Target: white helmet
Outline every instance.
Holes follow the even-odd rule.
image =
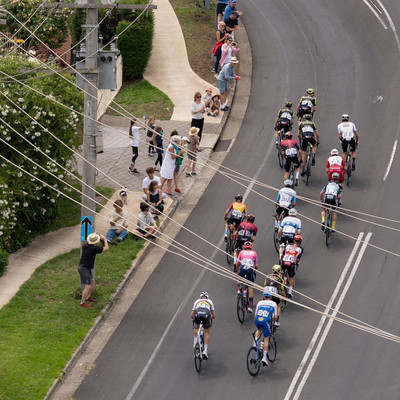
[[[296,216],[297,214],[297,210],[294,208],[293,208],[289,210],[288,214],[291,216]]]
[[[332,149],[331,152],[331,156],[338,155],[339,155],[339,151],[336,149]]]
[[[349,115],[347,114],[342,114],[341,118],[343,122],[344,121],[346,120],[347,122],[349,119]]]

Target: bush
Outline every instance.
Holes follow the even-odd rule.
[[[0,248],[0,276],[4,273],[8,264],[8,260],[9,256],[8,252],[5,250]]]

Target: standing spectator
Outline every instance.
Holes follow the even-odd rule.
[[[129,172],[132,173],[139,173],[135,167],[135,162],[139,155],[138,151],[139,141],[140,141],[139,134],[140,130],[144,130],[146,128],[136,126],[137,119],[133,118],[130,123],[129,136],[131,138],[132,156],[131,163],[129,167]]]
[[[221,111],[229,111],[231,108],[227,106],[227,100],[229,92],[229,81],[234,79],[239,81],[240,77],[235,75],[235,71],[234,66],[239,62],[236,57],[232,57],[229,64],[225,65],[222,69],[219,75],[217,80],[219,88],[221,95]]]
[[[205,92],[202,97],[202,101],[204,102],[206,108],[209,107],[209,104],[211,100],[212,96],[212,89],[211,87],[207,87],[205,91]]]
[[[175,192],[182,193],[181,189],[179,187],[179,175],[180,167],[182,164],[183,159],[184,155],[187,152],[184,149],[185,144],[190,142],[188,138],[183,136],[179,136],[177,137],[181,140],[180,141],[178,145],[174,144],[173,145],[176,151],[177,157],[175,161],[175,167],[173,176],[175,187]],[[175,135],[179,135],[175,129],[171,134],[171,136]]]
[[[229,4],[229,0],[218,0],[217,6],[216,9],[217,17],[217,21],[218,23],[222,21],[225,9]]]
[[[204,119],[205,105],[201,97],[202,97],[200,92],[196,92],[194,96],[194,101],[191,102],[191,111],[192,117],[191,124],[192,128],[193,126],[199,128],[199,130],[198,134],[200,141],[201,139],[204,123]]]
[[[230,0],[229,3],[229,5],[225,8],[224,12],[223,21],[226,23],[233,11],[237,13],[237,18],[239,18],[243,13],[242,11],[238,11],[236,8],[236,0]]]
[[[164,154],[163,147],[163,132],[161,127],[156,127],[155,129],[156,133],[153,134],[153,142],[156,147],[157,157],[156,162],[155,160],[154,170],[158,171],[157,167],[157,164],[159,164],[161,169],[162,165],[163,159],[163,152]]]
[[[147,202],[148,197],[149,189],[151,182],[156,181],[159,188],[161,188],[161,181],[160,177],[159,177],[154,174],[155,170],[153,167],[149,167],[146,169],[147,177],[143,179],[142,186],[142,187],[144,194],[142,195],[142,199]],[[162,198],[165,198],[166,194],[162,194]]]
[[[215,94],[212,98],[209,109],[210,115],[213,115],[211,116],[215,117],[219,114],[221,105],[220,100],[221,97],[220,94]]]
[[[176,136],[171,137],[171,142],[167,149],[163,165],[162,166],[160,174],[161,176],[161,190],[165,182],[167,182],[167,190],[164,192],[168,195],[173,195],[171,187],[172,183],[172,179],[174,178],[175,162],[178,156],[177,151],[177,145],[181,144],[181,139],[179,135],[174,135]]]
[[[162,213],[164,209],[164,204],[162,195],[166,195],[162,193],[160,189],[157,181],[152,181],[148,189],[147,199],[147,203],[152,206],[151,207],[151,212],[157,215],[153,219],[158,220],[158,214]]]
[[[226,30],[227,34],[230,34],[234,40],[234,32],[240,29],[238,22],[237,15],[237,13],[233,11],[230,16],[228,20],[226,22]]]
[[[196,166],[197,158],[196,154],[199,149],[199,143],[200,145],[199,139],[197,134],[198,132],[198,128],[194,127],[192,127],[189,132],[189,142],[187,148],[188,160],[186,168],[186,177],[197,176],[197,174],[195,171]]]
[[[141,202],[140,204],[140,208],[141,212],[138,216],[137,227],[137,229],[144,238],[148,238],[149,237],[154,238],[153,234],[158,230],[158,227],[155,222],[150,212],[149,213],[150,207],[147,203]]]
[[[109,216],[111,228],[107,231],[106,238],[107,242],[112,245],[116,245],[121,242],[125,239],[128,233],[126,229],[128,226],[128,215],[123,208],[123,204],[122,200],[118,199],[113,203],[114,210],[111,210]],[[116,235],[118,236],[117,241],[113,243],[113,239]]]
[[[218,23],[218,29],[216,33],[216,43],[213,50],[213,54],[215,55],[216,59],[215,65],[213,69],[212,70],[213,73],[218,73],[219,63],[221,56],[221,47],[225,39],[226,34],[227,34],[226,30],[226,26],[225,22],[222,21]]]
[[[153,131],[155,127],[155,118],[154,116],[150,116],[148,120],[148,127],[146,141],[149,144],[148,149],[148,156],[152,156],[156,151],[154,147],[153,136]]]
[[[96,301],[91,296],[95,286],[94,274],[95,260],[97,254],[103,252],[108,251],[109,247],[105,237],[96,233],[88,234],[87,240],[82,244],[81,253],[78,269],[81,283],[84,287],[81,298],[80,307],[83,308],[90,308],[93,307],[85,302],[90,302],[94,303]],[[104,247],[94,246],[101,241]]]
[[[225,42],[222,46],[221,51],[221,57],[220,64],[222,68],[225,64],[229,64],[232,56],[236,56],[240,49],[238,48],[237,43],[233,41],[232,37],[228,37]]]

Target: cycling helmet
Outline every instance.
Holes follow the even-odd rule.
[[[280,265],[279,264],[275,264],[274,266],[273,264],[272,271],[274,273],[281,273],[282,271],[282,269]]]
[[[331,152],[331,156],[338,155],[339,155],[339,151],[336,149],[332,149]]]
[[[335,180],[339,180],[340,178],[340,174],[336,172],[332,174],[332,179]]]
[[[291,187],[293,183],[294,182],[290,179],[286,179],[285,181],[284,179],[284,185],[288,187],[290,186]]]
[[[347,114],[342,114],[341,119],[342,121],[346,121],[344,120],[348,121],[349,119],[349,115]]]
[[[202,292],[201,291],[200,298],[204,298],[208,299],[209,297],[209,296],[208,292],[204,292],[206,291]]]
[[[292,102],[290,101],[286,101],[285,104],[286,107],[292,107]]]
[[[264,288],[263,295],[263,297],[267,298],[271,298],[272,296],[272,295],[269,291],[265,290],[267,288]]]
[[[310,88],[308,89],[307,89],[306,93],[309,95],[315,95],[315,93],[314,89]]]
[[[243,200],[243,196],[240,194],[239,194],[235,196],[235,200],[239,202],[241,202]]]
[[[304,114],[304,119],[307,120],[312,120],[312,115],[310,114],[306,114],[305,116]]]
[[[292,133],[289,131],[285,133],[285,137],[288,138],[292,138]]]
[[[251,241],[246,241],[243,246],[243,249],[247,250],[245,249],[251,250],[253,245]]]
[[[249,222],[253,223],[255,219],[255,216],[253,214],[249,214],[247,218],[248,222]]]
[[[290,209],[288,213],[290,217],[291,216],[296,216],[297,214],[297,210],[295,208],[291,208],[293,209]]]
[[[294,240],[295,242],[299,242],[301,243],[303,239],[301,235],[295,235]]]

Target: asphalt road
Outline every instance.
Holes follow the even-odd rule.
[[[251,398],[298,399],[400,399],[400,382],[398,375],[399,345],[335,322],[323,337],[326,321],[319,332],[320,315],[291,305],[284,311],[276,337],[278,342],[278,360],[254,379],[247,372],[245,358],[251,343],[248,333],[254,329],[250,316],[242,326],[237,322],[235,304],[235,283],[191,264],[177,256],[167,255],[162,260],[95,363],[95,367],[76,391],[73,399],[171,399],[178,400],[201,396],[212,399]],[[357,167],[351,185],[343,191],[343,207],[389,218],[400,219],[397,209],[399,158],[396,153],[387,180],[383,181],[395,140],[399,139],[400,125],[398,95],[400,88],[400,49],[395,29],[400,29],[400,3],[395,0],[377,1],[349,0],[292,0],[284,1],[246,0],[239,4],[251,43],[253,56],[253,81],[250,102],[240,133],[224,163],[228,167],[276,187],[281,187],[283,174],[278,166],[272,133],[275,116],[284,99],[291,99],[294,105],[309,86],[317,90],[318,109],[314,119],[322,139],[309,187],[301,180],[298,194],[318,200],[319,191],[326,182],[324,165],[331,149],[338,146],[336,127],[343,112],[349,113],[361,135]],[[340,310],[380,328],[399,334],[398,306],[400,299],[398,258],[377,249],[356,247],[354,240],[335,234],[329,247],[325,247],[324,235],[315,223],[302,219],[305,253],[297,278],[296,289],[327,305],[347,264],[349,269],[337,291],[334,305],[343,292],[345,282],[351,283]],[[223,231],[223,212],[236,193],[244,193],[246,189],[216,174],[185,225],[214,243],[221,242]],[[202,290],[208,290],[216,306],[217,318],[211,332],[210,360],[204,363],[200,374],[196,373],[193,366],[191,323],[189,317],[192,304]],[[254,246],[259,255],[261,271],[268,272],[277,259],[272,240],[272,203],[251,192],[246,199],[249,210],[256,215],[256,223],[260,230]],[[341,215],[337,228],[356,238],[362,231],[364,240],[388,250],[398,252],[398,233]],[[225,267],[225,256],[182,231],[176,239]],[[298,212],[319,221],[320,209],[304,202],[299,202]],[[314,363],[304,356],[314,335],[316,347],[309,347]],[[275,199],[274,191],[254,186],[257,191]],[[315,306],[297,294],[295,299],[305,304]],[[348,263],[354,248],[355,257]]]

